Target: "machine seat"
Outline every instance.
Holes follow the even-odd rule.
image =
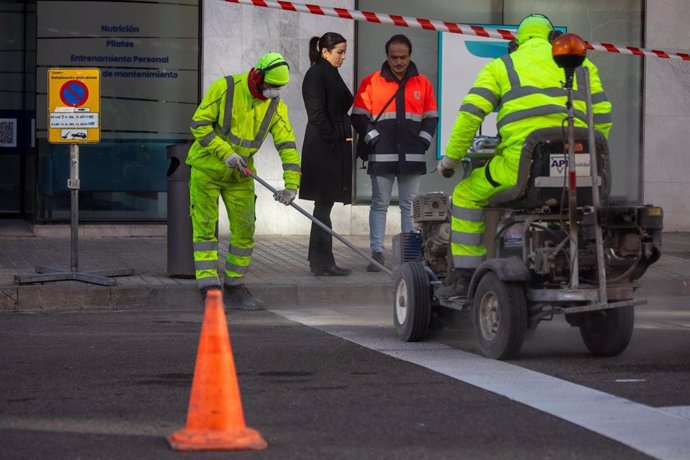
[[[567,158],[567,131],[558,127],[535,130],[525,139],[518,169],[518,181],[515,185],[496,194],[489,199],[489,206],[494,207],[514,209],[537,209],[545,206],[554,207],[561,204],[561,199],[565,209],[568,204],[568,194],[563,192],[564,186],[567,190],[566,162]],[[592,206],[591,173],[589,167],[589,157],[581,155],[590,153],[587,128],[574,128],[576,163],[584,162],[577,174],[577,206]],[[601,132],[595,131],[596,150],[598,159],[599,189],[601,204],[606,203],[610,189],[609,153],[606,139]]]

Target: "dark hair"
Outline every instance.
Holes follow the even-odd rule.
[[[403,44],[407,46],[409,50],[409,54],[412,55],[412,46],[411,42],[407,36],[400,34],[393,35],[386,43],[385,46],[386,55],[388,55],[390,45],[394,43]]]
[[[309,58],[312,65],[316,63],[321,55],[321,50],[325,48],[329,52],[333,50],[338,44],[347,42],[346,40],[341,34],[334,32],[327,32],[319,38],[316,36],[312,37],[309,42]]]

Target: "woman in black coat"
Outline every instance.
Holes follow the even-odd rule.
[[[352,132],[348,112],[353,102],[353,95],[344,82],[338,71],[346,56],[347,46],[345,38],[337,33],[329,32],[320,37],[310,38],[309,54],[311,65],[303,80],[302,91],[308,119],[302,151],[300,198],[315,201],[313,216],[332,229],[330,214],[335,202],[351,204],[352,170]],[[312,224],[310,236],[308,259],[312,273],[317,276],[345,276],[350,274],[351,270],[339,267],[335,263],[332,247],[332,236],[316,224]]]

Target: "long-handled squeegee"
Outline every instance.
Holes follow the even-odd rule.
[[[293,201],[289,204],[291,206],[331,235],[336,238],[359,255],[376,266],[392,277],[393,273],[384,266],[363,252],[337,233],[302,208]],[[265,187],[274,194],[278,193],[277,190],[265,181],[256,175],[248,168],[244,166],[243,171],[247,176],[251,177]]]

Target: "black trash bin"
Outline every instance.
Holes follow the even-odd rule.
[[[170,161],[167,177],[167,271],[169,276],[181,278],[195,278],[192,236],[192,226],[190,214],[190,200],[189,191],[190,167],[185,163],[191,143],[169,145],[167,149],[167,156]]]

